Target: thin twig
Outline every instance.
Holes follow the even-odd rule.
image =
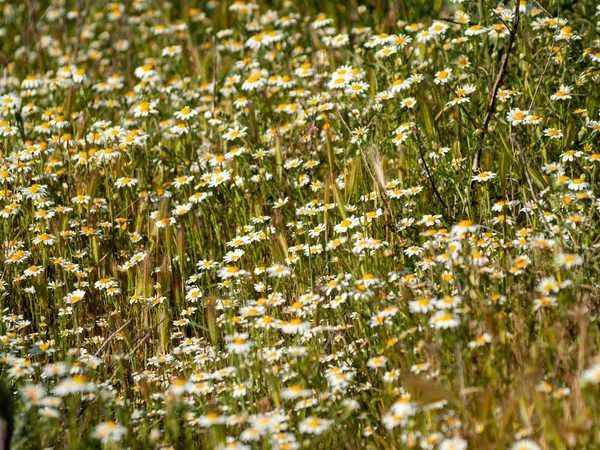
[[[520,13],[519,8],[520,2],[517,0],[515,3],[515,9],[512,27],[509,36],[506,49],[501,66],[492,89],[490,99],[484,118],[480,134],[480,139],[481,143],[479,149],[474,158],[472,168],[472,173],[475,174],[480,171],[480,161],[483,149],[485,136],[488,130],[489,123],[495,110],[495,106],[497,95],[508,65],[509,58],[516,36],[520,19]],[[471,182],[471,193],[475,192],[473,179]]]
[[[436,197],[444,207],[448,210],[448,206],[441,196],[436,186],[435,181],[431,173],[427,163],[422,149],[424,145],[419,138],[418,134],[418,128],[415,116],[414,121],[415,125],[413,131],[413,137],[417,143],[417,145],[421,159],[425,168],[428,178],[429,179]]]
[[[98,356],[102,351],[108,344],[111,341],[124,329],[131,323],[134,318],[135,317],[133,317],[128,320],[112,334],[106,339],[97,351],[96,350],[95,356]],[[147,305],[139,312],[141,313],[148,309],[148,305]]]
[[[529,190],[538,208],[536,208],[540,213],[540,218],[546,230],[549,234],[552,234],[552,231],[546,218],[541,210],[541,204],[535,192],[524,154],[524,152],[514,137],[515,136],[511,136],[511,140],[515,146],[519,154],[523,167]]]
[[[539,89],[544,78],[550,63],[552,56],[556,55],[559,52],[565,47],[563,46],[553,52],[551,51],[549,55],[544,68],[541,75],[540,76],[530,103],[528,110],[532,108]]]

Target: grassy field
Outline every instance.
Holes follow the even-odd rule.
[[[0,0],[0,379],[15,393],[14,449],[506,449],[600,449],[600,282],[600,182],[600,8],[595,0],[506,1],[374,0],[325,1],[85,0]]]

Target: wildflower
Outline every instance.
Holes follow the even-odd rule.
[[[173,182],[173,186],[177,188],[187,185],[193,181],[193,176],[180,176],[174,179]]]
[[[272,266],[267,269],[267,273],[272,277],[277,278],[281,278],[289,276],[291,274],[291,270],[287,267],[279,265],[276,265]]]
[[[134,178],[124,177],[120,177],[122,178],[117,179],[115,183],[115,186],[119,188],[124,187],[128,187],[135,186],[138,182],[138,180]]]
[[[380,356],[369,359],[367,362],[367,366],[374,369],[379,368],[385,366],[386,362],[387,362],[387,358],[383,356]]]
[[[470,348],[475,348],[480,347],[491,342],[491,336],[487,333],[485,333],[479,336],[468,344]]]
[[[227,141],[231,141],[245,136],[246,134],[246,127],[241,128],[237,125],[232,128],[229,129],[227,133],[223,135],[223,138],[227,140]]]
[[[244,250],[240,249],[236,249],[236,250],[228,252],[227,253],[223,258],[224,262],[228,263],[237,261],[245,254]]]
[[[199,113],[195,110],[187,106],[176,112],[175,111],[174,115],[177,119],[186,121],[196,116]]]
[[[25,277],[34,277],[40,274],[45,269],[41,266],[37,266],[33,265],[33,266],[28,267],[23,273]]]
[[[534,303],[534,311],[536,311],[540,309],[541,308],[548,308],[553,307],[557,305],[557,301],[555,297],[547,296],[543,296],[533,301],[535,302]]]
[[[155,115],[159,113],[155,108],[159,102],[152,102],[142,101],[134,105],[133,109],[134,113],[134,117],[138,118],[139,117],[147,117],[151,115]]]
[[[312,395],[312,391],[304,388],[300,385],[294,385],[289,387],[282,390],[281,394],[282,398],[287,399],[292,399],[303,398],[308,397]]]
[[[88,392],[92,392],[96,390],[96,388],[94,384],[88,381],[88,378],[84,375],[76,375],[71,378],[65,379],[56,386],[54,390],[54,394],[60,397],[65,396],[72,394],[84,393]]]
[[[465,35],[468,36],[478,36],[478,35],[486,33],[488,30],[484,27],[480,25],[476,24],[471,26],[465,31]]]
[[[232,352],[238,355],[248,353],[253,346],[254,345],[253,341],[249,340],[247,332],[240,334],[236,334],[232,336],[226,336],[227,345],[227,349]]]
[[[68,296],[64,298],[65,303],[72,305],[76,304],[77,303],[83,299],[85,295],[85,291],[81,290],[76,290],[66,295]]]
[[[234,277],[238,277],[247,276],[250,274],[248,272],[241,269],[235,266],[226,266],[218,270],[220,271],[216,274],[220,277],[218,278],[226,279]]]
[[[459,437],[449,438],[442,441],[438,447],[438,450],[466,450],[468,447],[467,441]]]
[[[512,445],[509,450],[540,450],[540,446],[533,441],[526,439],[522,440],[520,440],[512,444]]]
[[[447,68],[445,69],[440,71],[435,74],[434,84],[441,84],[443,85],[448,83],[452,78],[452,70],[451,68]]]
[[[473,181],[483,182],[487,181],[496,177],[496,174],[495,174],[491,172],[482,172],[472,178]]]
[[[252,91],[258,89],[262,87],[266,84],[266,80],[263,76],[262,72],[258,71],[249,76],[244,82],[242,86],[242,90],[247,91]]]
[[[409,134],[405,133],[405,128],[401,126],[395,129],[392,139],[392,141],[395,145],[399,145],[404,142],[408,139],[408,135]]]
[[[581,377],[583,384],[589,384],[595,385],[600,383],[600,364],[596,363],[591,367],[583,371]]]
[[[112,421],[109,421],[98,424],[94,429],[94,437],[98,438],[104,443],[116,443],[120,442],[127,433],[126,428],[117,424],[116,422]]]
[[[359,95],[365,93],[369,87],[369,84],[368,84],[364,82],[360,81],[351,84],[347,87],[346,88],[346,93],[348,94]]]
[[[552,101],[561,100],[568,100],[572,98],[570,94],[572,92],[572,88],[569,86],[564,85],[560,85],[559,89],[550,97]]]
[[[470,99],[467,97],[461,96],[457,96],[445,104],[449,107],[459,105],[465,103],[470,102]]]
[[[407,417],[403,415],[396,415],[389,413],[391,414],[385,414],[382,418],[382,422],[384,427],[388,429],[392,429],[398,426],[403,425],[407,422]]]
[[[302,433],[319,435],[322,434],[330,428],[331,422],[330,420],[317,418],[318,417],[309,416],[300,422],[299,427],[299,431]]]
[[[453,328],[459,325],[460,322],[455,314],[450,312],[443,311],[439,311],[431,318],[429,322],[432,327],[440,329],[444,329]]]
[[[576,254],[564,254],[562,253],[556,256],[556,263],[560,266],[567,268],[565,269],[570,269],[576,266],[583,264],[583,258]]]
[[[513,108],[515,109],[511,109],[507,115],[507,120],[514,126],[518,125],[524,122],[527,117],[528,117],[530,111],[526,110],[522,111],[518,108]]]
[[[475,224],[470,220],[462,220],[457,224],[452,227],[451,233],[455,235],[460,235],[464,234],[468,232],[474,232],[478,230],[479,226],[479,225]]]
[[[415,107],[417,103],[417,101],[416,99],[412,97],[410,97],[403,99],[400,103],[401,107],[409,109],[411,109]]]
[[[357,128],[353,130],[352,131],[351,143],[361,143],[365,142],[368,134],[368,129],[363,127],[359,128]]]
[[[338,224],[334,226],[334,231],[337,233],[343,233],[359,225],[359,219],[354,216],[345,219],[341,222]]]
[[[544,130],[544,136],[548,137],[552,139],[557,139],[562,138],[562,131],[554,128],[548,128]]]
[[[303,320],[299,318],[295,318],[287,322],[283,322],[279,324],[280,329],[287,334],[302,334],[310,329],[310,324],[302,321]]]
[[[40,243],[47,246],[52,246],[55,242],[55,238],[53,235],[46,233],[42,233],[34,238],[33,241],[34,244],[40,244]]]

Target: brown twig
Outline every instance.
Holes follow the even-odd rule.
[[[537,209],[540,213],[540,218],[544,227],[549,234],[552,234],[552,231],[548,222],[542,211],[540,211],[541,204],[535,192],[532,181],[525,158],[524,152],[514,137],[515,136],[511,136],[511,140],[516,148],[521,160],[528,187],[533,199],[538,207]]]
[[[417,145],[421,159],[425,168],[428,178],[430,182],[435,195],[440,202],[446,209],[448,212],[448,206],[443,199],[436,186],[435,181],[431,173],[423,153],[423,144],[419,138],[418,133],[418,128],[416,120],[416,117],[413,118],[414,122],[413,137],[417,143]]]
[[[489,123],[495,110],[495,106],[497,95],[508,65],[509,58],[516,36],[520,19],[520,12],[519,10],[520,2],[516,0],[513,21],[509,36],[505,53],[497,76],[493,86],[491,94],[482,125],[480,135],[481,144],[479,149],[474,158],[472,166],[472,173],[477,174],[480,170],[480,161],[483,149],[485,136],[488,130]],[[471,192],[475,193],[474,180],[471,183]]]
[[[102,351],[108,344],[110,342],[124,329],[133,321],[134,317],[133,317],[128,320],[104,341],[98,350],[96,351],[95,356],[98,356]],[[148,305],[147,305],[139,312],[141,313],[148,309]]]

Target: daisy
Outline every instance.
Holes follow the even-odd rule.
[[[46,233],[42,233],[33,239],[33,243],[37,245],[41,243],[47,246],[50,246],[54,244],[56,240],[54,236],[50,234]]]
[[[472,178],[472,181],[483,182],[490,180],[496,177],[496,174],[495,174],[491,172],[482,172]]]
[[[532,440],[524,439],[525,440],[520,440],[512,444],[512,445],[509,450],[540,450],[540,446]]]
[[[279,265],[274,265],[268,268],[267,267],[267,272],[271,277],[276,278],[281,278],[289,276],[291,273],[291,269],[287,267]]]
[[[365,93],[369,87],[369,84],[361,81],[360,82],[356,82],[349,85],[345,90],[347,94],[351,94],[358,95]]]
[[[63,397],[73,394],[92,392],[96,390],[96,387],[94,383],[88,381],[88,377],[84,375],[75,375],[71,378],[63,379],[54,389],[54,393],[56,396]]]
[[[486,33],[488,31],[486,27],[485,27],[478,24],[477,25],[473,25],[468,28],[465,32],[466,37],[467,36],[478,36],[478,35]]]
[[[233,127],[228,129],[227,133],[224,134],[223,137],[225,140],[230,141],[235,140],[235,139],[244,137],[246,134],[247,127],[239,127],[237,124]]]
[[[405,79],[398,79],[398,78],[393,80],[392,85],[390,89],[392,93],[398,93],[402,91],[410,88],[413,82],[413,80],[409,78]]]
[[[393,55],[397,52],[397,47],[395,46],[387,46],[383,48],[376,52],[376,56],[380,58],[384,58],[389,57]]]
[[[193,181],[194,177],[192,176],[187,176],[183,175],[185,176],[180,176],[174,179],[172,183],[175,188],[179,188],[188,184]]]
[[[444,329],[453,328],[461,324],[456,315],[451,312],[445,311],[439,311],[431,318],[429,322],[432,327],[439,329]]]
[[[227,342],[228,342],[226,346],[228,350],[238,355],[248,353],[253,346],[254,345],[253,341],[249,340],[247,332],[240,334],[236,334],[232,336],[226,336],[225,338]]]
[[[122,178],[117,179],[115,183],[115,186],[120,188],[121,187],[128,187],[135,186],[138,182],[138,180],[134,178],[124,177],[120,177]]]
[[[195,110],[187,106],[174,113],[174,115],[177,119],[185,121],[194,117],[199,113]]]
[[[451,68],[447,68],[445,69],[440,71],[435,74],[434,83],[444,85],[448,83],[452,78],[452,70]]]
[[[172,57],[181,54],[183,48],[179,45],[174,45],[172,46],[168,46],[162,49],[161,55],[167,57]]]
[[[403,99],[400,103],[401,107],[409,109],[411,109],[415,107],[417,103],[416,99],[412,97],[410,97]]]
[[[244,250],[240,249],[236,249],[236,250],[228,252],[227,253],[223,258],[223,261],[227,263],[234,262],[238,261],[245,253]]]
[[[573,97],[569,94],[572,92],[572,87],[564,85],[561,84],[558,90],[552,95],[551,96],[551,100],[555,101],[558,100],[568,100],[572,98]]]
[[[454,98],[445,104],[449,107],[465,103],[470,102],[470,99],[467,97],[463,97],[459,96]]]
[[[94,429],[93,437],[100,439],[104,443],[116,443],[120,442],[127,433],[127,429],[113,421],[109,421],[98,424]]]
[[[311,326],[310,323],[302,321],[302,318],[295,318],[287,322],[280,322],[279,327],[285,334],[303,334],[310,329]]]
[[[262,72],[258,71],[249,76],[244,82],[242,86],[242,90],[247,91],[252,91],[259,88],[263,87],[266,83],[266,78],[264,77]]]
[[[422,297],[409,303],[409,311],[412,313],[425,313],[430,311],[434,309],[435,304],[430,298],[426,297]]]
[[[591,384],[595,385],[600,383],[600,364],[597,363],[591,367],[583,371],[581,377],[583,384]]]
[[[226,266],[218,270],[217,274],[219,278],[226,279],[234,277],[238,277],[247,276],[250,274],[248,272],[239,268],[235,266]]]
[[[329,25],[333,22],[333,20],[328,18],[323,14],[319,14],[315,21],[312,22],[311,27],[315,29],[319,29],[325,27]]]
[[[509,111],[506,117],[509,122],[514,126],[518,125],[524,122],[524,120],[528,117],[529,111],[527,110],[523,110],[523,111],[518,108],[514,108]]]
[[[565,269],[570,269],[576,266],[583,264],[583,258],[576,254],[565,254],[561,253],[556,257],[555,261],[558,265],[567,268]]]
[[[544,136],[548,137],[552,139],[559,139],[563,137],[562,131],[554,128],[548,128],[544,130]]]
[[[134,105],[133,109],[134,113],[134,117],[138,118],[141,117],[147,117],[151,115],[155,115],[158,114],[158,110],[155,109],[158,103],[157,101],[152,102],[142,101]]]
[[[395,128],[397,129],[395,130],[392,139],[392,141],[397,147],[408,139],[408,135],[405,131],[404,127],[400,126],[402,127]]]
[[[291,399],[295,399],[308,397],[312,395],[312,391],[304,388],[300,385],[294,385],[289,387],[282,390],[281,393],[282,398],[287,400]]]
[[[438,447],[438,450],[465,450],[469,447],[467,441],[459,437],[449,438],[442,441]]]
[[[68,294],[64,298],[65,303],[72,305],[76,304],[77,303],[83,299],[85,295],[85,291],[81,290],[76,290]]]
[[[20,97],[14,94],[11,93],[0,96],[0,114],[5,115],[5,116],[16,111],[20,109],[22,101]]]
[[[389,413],[382,416],[382,423],[385,428],[390,430],[398,426],[406,424],[407,418],[405,415],[396,415]]]
[[[579,177],[581,178],[576,178],[571,180],[568,185],[569,190],[580,191],[585,190],[589,188],[589,183],[587,183],[583,177]]]
[[[322,434],[329,429],[332,421],[311,416],[310,416],[302,420],[299,424],[299,431],[302,433],[319,435]]]
[[[192,303],[196,302],[203,297],[203,295],[200,289],[196,287],[194,287],[189,290],[186,294],[185,298]]]
[[[354,216],[345,219],[341,222],[334,226],[334,231],[337,233],[344,233],[360,224],[360,222],[358,218]]]
[[[367,366],[374,369],[380,368],[385,366],[387,359],[385,356],[377,356],[379,357],[370,358],[367,362]]]
[[[464,234],[468,232],[474,232],[479,229],[479,225],[475,224],[472,220],[462,220],[457,224],[452,227],[451,233],[455,235],[460,235]]]
[[[491,342],[491,337],[488,333],[484,333],[476,338],[468,344],[469,348],[475,348],[480,347]]]
[[[22,274],[26,277],[34,277],[40,274],[45,269],[41,266],[36,266],[35,265],[28,267]]]

